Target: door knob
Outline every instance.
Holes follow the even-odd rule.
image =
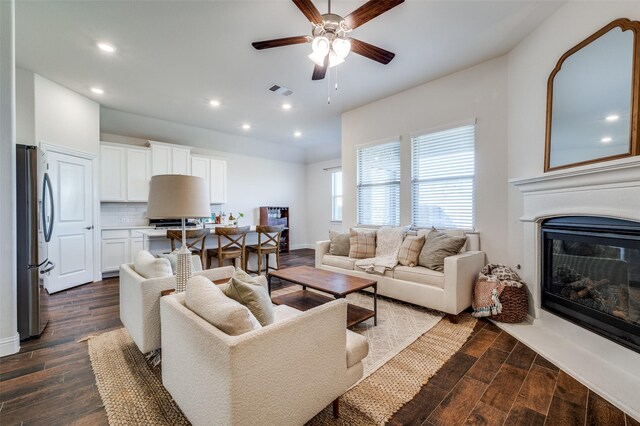
[[[87,230],[89,230],[93,229],[93,226],[89,226],[84,228]]]

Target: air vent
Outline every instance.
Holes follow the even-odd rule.
[[[279,94],[283,96],[289,96],[294,93],[292,90],[286,87],[275,84],[270,87],[267,89],[277,94]]]

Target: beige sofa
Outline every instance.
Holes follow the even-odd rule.
[[[336,300],[304,312],[283,305],[275,307],[275,323],[239,336],[229,336],[197,315],[185,306],[184,293],[161,298],[162,360],[162,374],[163,384],[191,423],[195,425],[302,425],[355,384],[363,375],[362,361],[368,352],[367,339],[346,329],[346,300]]]
[[[134,269],[133,264],[122,264],[120,268],[119,299],[121,321],[142,353],[147,353],[161,347],[160,318],[160,299],[162,291],[175,288],[177,280],[175,276],[147,279],[138,274]],[[201,261],[198,256],[192,256],[195,271],[193,275],[202,275],[213,281],[232,277],[235,270],[233,266],[212,269],[202,271]],[[266,289],[267,284],[266,279],[261,278]]]
[[[378,294],[444,312],[453,315],[457,315],[471,305],[472,289],[476,276],[485,264],[485,254],[480,249],[480,243],[478,234],[467,234],[467,243],[460,254],[444,258],[444,272],[434,271],[421,266],[413,267],[398,265],[392,270],[386,272],[383,276],[367,273],[355,266],[356,260],[345,256],[337,256],[329,254],[330,241],[321,241],[316,243],[315,258],[316,268],[343,273],[354,276],[378,280]],[[466,235],[460,230],[447,230],[446,233],[456,236]]]

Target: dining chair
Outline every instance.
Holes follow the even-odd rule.
[[[205,246],[206,238],[209,234],[209,229],[199,229],[193,230],[186,230],[186,241],[187,247],[192,253],[197,255],[200,257],[203,268],[206,268],[206,255]],[[182,230],[167,230],[166,237],[170,240],[172,253],[176,248],[176,241],[181,244],[182,240]]]
[[[246,247],[247,251],[247,258],[245,266],[246,271],[254,273],[261,274],[262,268],[262,260],[263,256],[266,256],[265,266],[265,274],[268,274],[270,268],[269,263],[269,258],[271,254],[275,254],[276,260],[276,267],[271,269],[280,269],[280,238],[284,227],[283,225],[275,226],[260,225],[256,227],[256,231],[258,234],[258,244],[254,245],[249,245]],[[249,271],[248,268],[248,262],[250,253],[256,253],[258,257],[257,260],[257,271]]]
[[[209,259],[209,266],[212,262],[212,257],[218,257],[218,266],[221,267],[225,259],[240,259],[240,266],[244,268],[245,266],[246,240],[246,235],[250,229],[249,225],[244,227],[216,227],[215,230],[218,240],[218,244],[217,248],[212,248],[207,250],[207,255]]]

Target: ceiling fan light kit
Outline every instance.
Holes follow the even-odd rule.
[[[370,0],[350,14],[344,18],[336,14],[331,13],[331,2],[329,1],[328,13],[322,15],[310,0],[292,0],[295,4],[311,23],[313,27],[311,36],[300,36],[255,42],[251,43],[257,50],[312,42],[312,53],[308,56],[315,64],[311,80],[321,80],[325,78],[327,70],[344,62],[351,51],[355,53],[386,65],[394,58],[395,54],[386,50],[347,36],[353,30],[383,13],[404,2],[404,0]]]

